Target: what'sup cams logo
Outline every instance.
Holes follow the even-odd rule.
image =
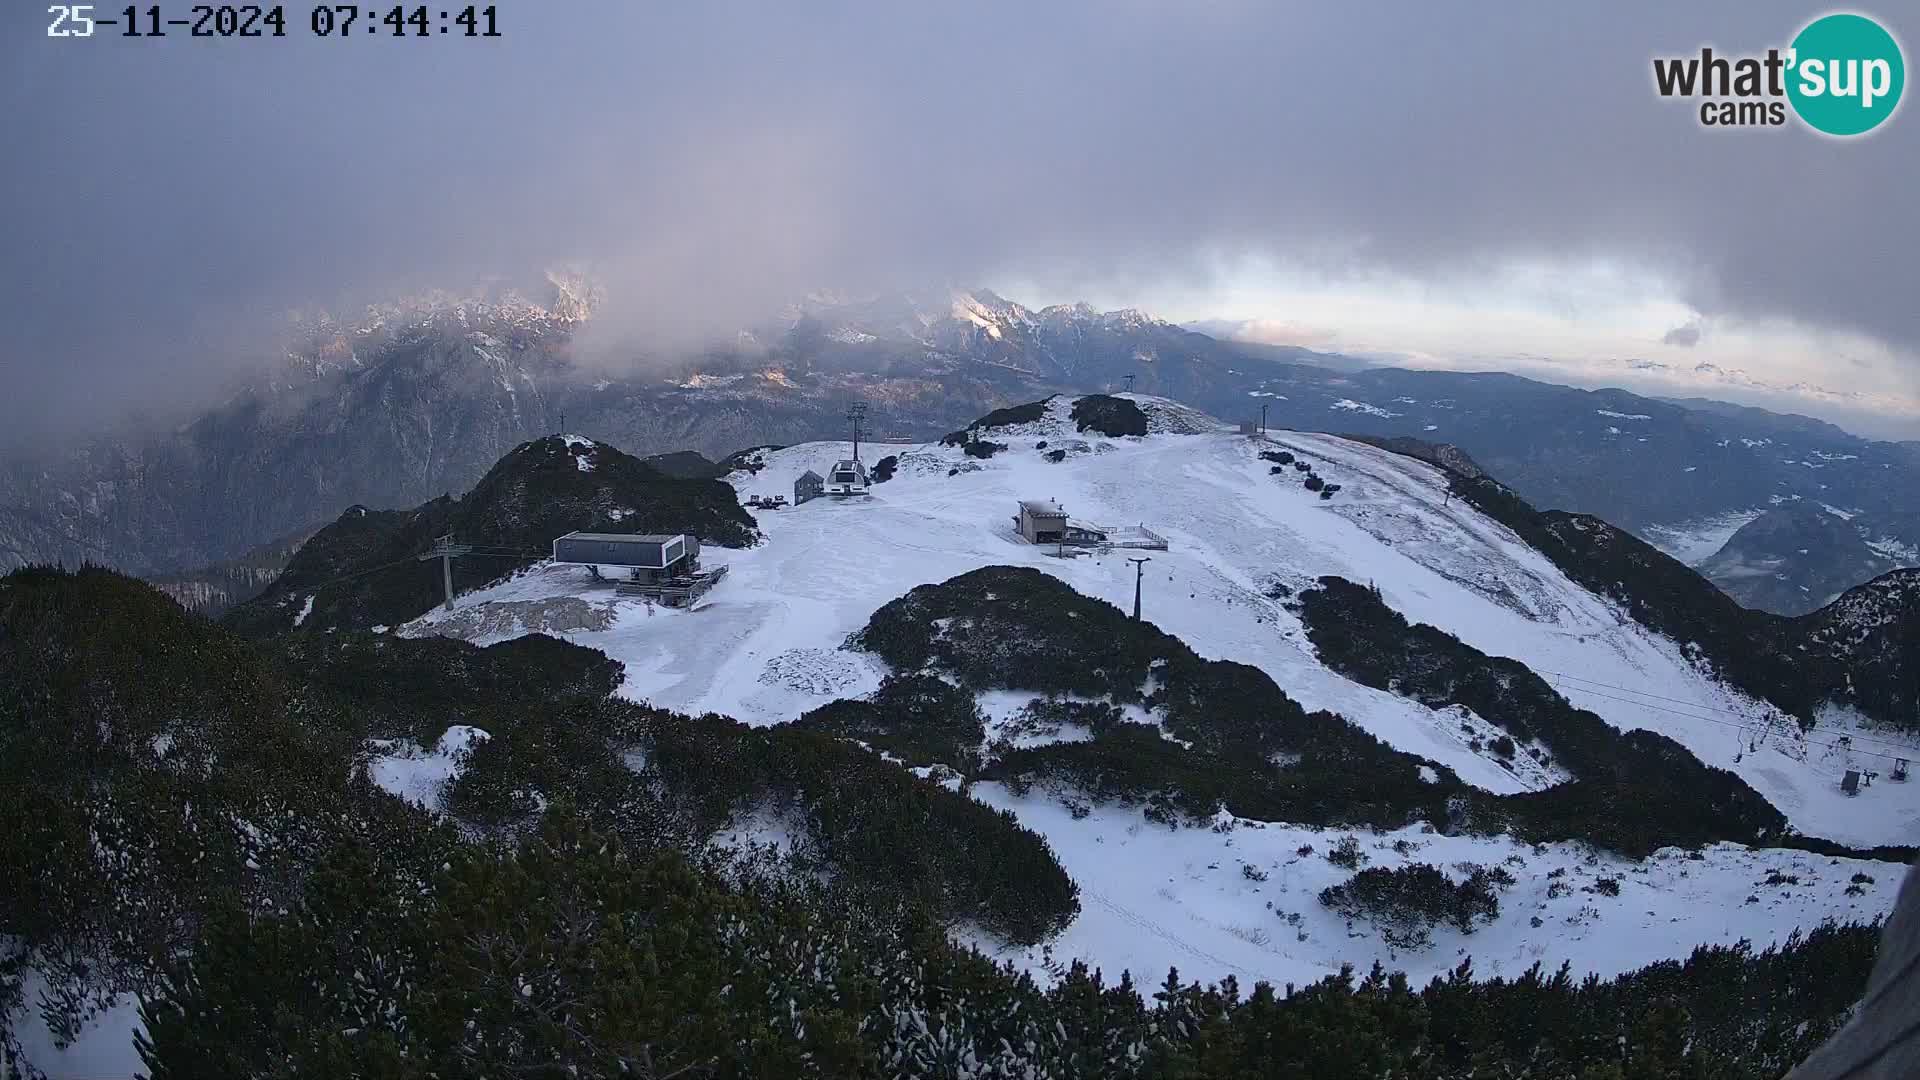
[[[1880,23],[1859,14],[1839,13],[1819,17],[1802,28],[1786,49],[1770,48],[1763,56],[1722,56],[1708,46],[1695,55],[1653,59],[1654,86],[1662,98],[1698,99],[1699,124],[1712,128],[1777,127],[1788,123],[1789,110],[1814,131],[1837,137],[1861,136],[1881,126],[1896,111],[1904,86],[1904,61],[1898,42]]]

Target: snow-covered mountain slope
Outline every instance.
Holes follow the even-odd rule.
[[[938,444],[868,446],[867,458],[897,457],[894,477],[865,496],[756,513],[765,544],[704,555],[731,573],[694,611],[672,611],[618,598],[577,567],[540,566],[400,628],[406,635],[443,632],[487,642],[538,628],[603,651],[627,665],[622,694],[685,712],[720,712],[758,725],[789,721],[822,703],[872,692],[886,673],[877,659],[841,646],[881,606],[911,589],[990,565],[1031,566],[1124,609],[1134,601],[1135,557],[1148,557],[1140,576],[1143,616],[1205,656],[1256,665],[1305,708],[1336,711],[1395,747],[1451,767],[1464,782],[1506,794],[1562,780],[1549,769],[1509,768],[1485,748],[1489,727],[1458,708],[1435,710],[1343,678],[1321,663],[1286,598],[1328,574],[1374,585],[1388,605],[1490,654],[1517,658],[1616,727],[1658,730],[1748,781],[1804,832],[1858,845],[1911,842],[1920,832],[1920,785],[1876,784],[1852,799],[1838,790],[1841,768],[1866,765],[1868,744],[1837,751],[1824,728],[1805,738],[1772,707],[1731,691],[1701,672],[1680,645],[1648,630],[1578,585],[1508,530],[1450,495],[1444,474],[1420,461],[1333,436],[1284,432],[1249,439],[1174,403],[1139,396],[1151,434],[1116,439],[1074,429],[1068,399],[1050,401],[1040,419],[977,433],[1008,448],[984,459]],[[979,783],[972,791],[1046,835],[1091,901],[1057,950],[1141,973],[1177,964],[1188,977],[1246,973],[1298,981],[1345,960],[1386,956],[1384,944],[1347,937],[1313,896],[1342,876],[1321,859],[1294,855],[1304,843],[1323,849],[1338,835],[1283,827],[1166,833],[1126,811],[1104,809],[1075,820],[1056,802]],[[1728,935],[1772,939],[1827,917],[1873,917],[1891,903],[1891,892],[1843,893],[1856,871],[1892,883],[1897,867],[1859,868],[1800,852],[1731,850],[1613,869],[1625,885],[1620,897],[1546,898],[1548,867],[1581,863],[1570,847],[1533,854],[1504,841],[1405,836],[1433,848],[1421,861],[1528,862],[1497,926],[1394,964],[1416,973],[1457,963],[1456,947],[1509,965],[1570,959],[1592,971],[1618,971]],[[1167,538],[1166,551],[1119,549],[1069,559],[1019,538],[1013,519],[1020,499],[1057,500],[1075,522]],[[728,477],[741,495],[791,493],[794,479],[846,455],[845,444],[819,443],[754,453],[756,469]],[[1259,458],[1259,452],[1285,450],[1341,490],[1326,500],[1303,487],[1303,473]],[[593,605],[593,620],[546,619],[545,605]],[[1803,881],[1790,897],[1757,886],[1773,869]],[[1266,903],[1308,919],[1305,943]],[[1228,860],[1255,861],[1270,883],[1261,885]]]
[[[979,784],[973,794],[1044,836],[1081,888],[1082,914],[1049,947],[1056,962],[1078,957],[1139,976],[1177,966],[1183,977],[1300,983],[1349,963],[1364,971],[1374,960],[1419,982],[1445,973],[1470,954],[1477,975],[1514,977],[1537,962],[1550,972],[1566,961],[1577,973],[1615,974],[1664,959],[1683,957],[1696,945],[1778,941],[1828,920],[1872,920],[1891,910],[1903,873],[1897,864],[1816,856],[1800,851],[1713,845],[1698,860],[1672,847],[1639,862],[1595,855],[1577,843],[1529,846],[1502,839],[1442,836],[1416,829],[1358,837],[1366,867],[1395,868],[1415,863],[1501,865],[1516,881],[1500,893],[1500,915],[1470,934],[1439,926],[1426,949],[1396,949],[1365,923],[1346,920],[1319,903],[1319,893],[1352,875],[1325,857],[1349,833],[1236,820],[1223,814],[1216,828],[1170,830],[1142,820],[1138,811],[1101,807],[1079,820],[1055,798],[1013,796],[998,784]],[[1046,964],[1042,949],[1007,950],[983,935],[975,940],[982,948],[1036,967]]]
[[[1407,618],[1444,628],[1485,653],[1519,659],[1571,699],[1624,729],[1645,727],[1674,737],[1707,763],[1734,770],[1780,808],[1800,831],[1859,845],[1911,842],[1920,832],[1920,785],[1880,784],[1853,798],[1838,789],[1843,769],[1891,766],[1868,753],[1914,742],[1881,732],[1843,752],[1823,728],[1805,737],[1774,708],[1727,689],[1697,668],[1679,645],[1644,628],[1578,585],[1510,532],[1449,496],[1443,474],[1422,462],[1333,436],[1278,431],[1262,442],[1223,431],[1114,439],[1075,431],[1059,398],[1043,420],[989,432],[1011,449],[984,461],[938,445],[869,446],[867,456],[896,455],[899,472],[862,500],[830,500],[756,515],[769,542],[746,551],[707,553],[732,567],[725,585],[694,613],[656,612],[622,602],[611,630],[567,635],[627,663],[626,693],[673,709],[723,712],[754,723],[778,723],[833,698],[870,691],[881,673],[837,646],[877,608],[911,588],[992,564],[1036,566],[1087,594],[1128,606],[1135,572],[1122,551],[1070,560],[1022,541],[1012,526],[1017,499],[1057,499],[1074,519],[1108,527],[1143,526],[1169,539],[1170,551],[1145,553],[1144,616],[1204,655],[1259,666],[1306,708],[1336,710],[1395,746],[1452,765],[1466,781],[1496,791],[1524,790],[1526,782],[1468,747],[1459,719],[1353,683],[1322,666],[1274,586],[1293,592],[1326,574],[1372,584]],[[843,444],[821,443],[763,452],[760,471],[730,477],[740,493],[788,493],[801,471],[821,471],[848,452]],[[582,594],[613,604],[576,568],[548,567],[462,599],[457,607]],[[1329,501],[1314,497],[1291,469],[1275,475],[1256,451],[1284,448],[1342,489]],[[1155,428],[1194,430],[1205,418],[1179,405],[1145,398]],[[414,627],[425,632],[448,615],[437,610]]]

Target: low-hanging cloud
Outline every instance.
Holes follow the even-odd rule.
[[[1698,324],[1688,324],[1669,329],[1662,337],[1662,344],[1690,348],[1698,344],[1702,336],[1702,330]]]
[[[208,393],[235,365],[256,361],[276,312],[584,260],[605,274],[612,323],[638,343],[672,346],[759,320],[799,292],[1006,274],[1179,276],[1218,252],[1316,260],[1326,271],[1459,278],[1500,259],[1612,259],[1660,273],[1704,316],[1785,319],[1920,347],[1911,258],[1920,236],[1908,189],[1920,163],[1914,117],[1847,144],[1793,129],[1715,133],[1651,90],[1651,56],[1783,44],[1812,11],[1783,3],[1600,5],[1325,5],[1269,3],[653,4],[502,2],[503,39],[312,40],[294,4],[285,41],[46,40],[34,20],[15,12],[5,54],[9,166],[0,176],[0,283],[9,306],[0,422],[16,428],[78,423]]]

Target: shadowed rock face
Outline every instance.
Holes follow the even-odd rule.
[[[1771,509],[1739,529],[1717,553],[1697,567],[1701,573],[1745,606],[1790,615],[1804,614],[1824,605],[1852,586],[1893,569],[1897,564],[1869,547],[1854,523],[1819,507],[1796,502]]]

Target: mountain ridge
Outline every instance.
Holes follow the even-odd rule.
[[[167,434],[92,439],[75,452],[52,447],[0,467],[0,558],[12,563],[96,561],[151,575],[179,574],[234,558],[351,506],[410,506],[471,485],[510,447],[565,426],[644,454],[691,450],[716,460],[742,446],[798,443],[840,434],[847,403],[867,402],[872,436],[926,439],[1000,407],[1054,393],[1108,392],[1127,382],[1232,420],[1266,418],[1271,426],[1451,442],[1536,505],[1594,513],[1677,552],[1711,534],[1716,549],[1746,520],[1787,502],[1824,502],[1852,515],[1880,556],[1897,564],[1920,559],[1920,462],[1910,445],[1860,440],[1822,422],[1721,403],[1677,404],[1615,390],[1578,390],[1511,376],[1354,367],[1306,351],[1228,343],[1130,309],[1101,313],[1082,303],[1032,310],[986,290],[810,298],[731,344],[636,375],[597,370],[577,358],[573,336],[593,307],[560,289],[548,304],[441,296],[379,309],[357,322],[318,318],[284,361],[285,376],[264,381]],[[1782,597],[1823,594],[1825,584],[1877,568],[1818,550],[1782,566]]]
[[[33,712],[48,686],[87,689],[76,718],[150,682],[215,724],[234,709],[192,706],[227,680],[331,747],[328,761],[276,762],[358,785],[312,820],[288,866],[302,902],[230,916],[217,898],[173,894],[165,859],[105,905],[76,910],[75,933],[123,918],[115,904],[173,904],[211,940],[177,976],[154,970],[107,935],[88,940],[122,976],[102,986],[57,965],[69,938],[12,917],[14,874],[0,874],[0,926],[18,935],[36,980],[94,998],[125,1031],[124,993],[141,989],[152,1056],[197,1075],[220,1054],[280,1055],[257,1035],[262,1009],[333,969],[415,970],[479,923],[526,927],[529,953],[569,971],[652,969],[584,962],[615,942],[588,935],[564,913],[716,911],[735,936],[672,936],[722,946],[766,914],[760,889],[819,885],[829,893],[773,893],[778,932],[748,949],[817,972],[886,971],[881,954],[958,970],[954,947],[1010,982],[1083,1001],[1092,969],[1302,985],[1369,962],[1466,994],[1465,953],[1497,971],[1566,962],[1568,987],[1724,942],[1723,977],[1834,956],[1866,935],[1822,930],[1814,953],[1786,928],[1874,917],[1892,903],[1896,849],[1876,846],[1920,810],[1909,788],[1879,783],[1853,801],[1834,788],[1834,734],[1858,736],[1849,767],[1905,736],[1825,715],[1811,736],[1770,704],[1729,686],[1646,588],[1687,581],[1686,604],[1740,610],[1691,570],[1594,518],[1531,509],[1449,446],[1287,431],[1249,437],[1189,406],[1144,394],[1056,396],[980,418],[969,441],[889,444],[893,476],[868,495],[748,513],[737,500],[846,454],[839,441],[754,450],[719,479],[676,479],[595,439],[550,435],[509,452],[469,493],[404,511],[353,510],[307,543],[277,590],[227,617],[263,616],[248,639],[189,617],[156,592],[108,572],[22,571],[0,581],[0,662],[32,654],[3,692],[23,694],[27,732],[90,737],[96,725]],[[443,527],[524,553],[570,527],[676,527],[626,513],[650,495],[684,529],[761,542],[702,553],[730,572],[693,610],[653,609],[564,564],[474,572],[448,612],[437,607],[438,568],[412,558]],[[1856,691],[1895,683],[1920,573],[1856,588],[1810,640],[1848,662]],[[75,803],[90,813],[196,754],[140,729],[121,741],[125,780]],[[1018,499],[1050,498],[1115,547],[1028,544],[1008,522]],[[118,849],[81,844],[50,860],[47,836],[0,829],[0,866],[67,867],[82,881]],[[504,978],[435,986],[543,1008],[556,968],[538,959]],[[733,868],[712,879],[653,865],[638,882],[617,865],[626,844],[639,853],[707,852]],[[311,1027],[334,1062],[366,1050],[349,1001]],[[9,603],[96,582],[97,596],[36,607],[66,621],[39,633]],[[413,1047],[451,1061],[498,1028],[489,1020]],[[775,1021],[797,994],[812,1028],[835,997],[804,981],[778,993]],[[1737,711],[1765,745],[1732,742],[1711,710]],[[737,986],[741,967],[672,967],[660,970]],[[822,969],[821,938],[874,946]],[[407,604],[388,612],[357,599],[361,579]],[[249,881],[244,846],[204,865]],[[1651,695],[1589,694],[1560,671]],[[47,777],[83,774],[87,761],[51,754]],[[1804,1034],[1815,1010],[1796,1002],[1778,1022]],[[169,827],[170,851],[193,858],[193,830]],[[1102,1010],[1140,1000],[1123,978]],[[1747,962],[1738,938],[1781,949]],[[1836,981],[1825,968],[1797,980],[1803,991]],[[902,986],[954,984],[919,968]],[[592,983],[624,1001],[635,983]],[[899,1046],[880,1024],[874,1054]],[[0,754],[0,771],[38,761]]]

